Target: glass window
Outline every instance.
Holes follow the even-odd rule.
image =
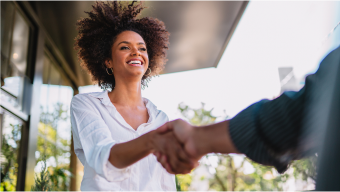
[[[36,155],[37,163],[35,171],[40,172],[43,161],[42,161],[45,156],[48,169],[51,175],[51,179],[53,183],[53,190],[60,190],[67,191],[70,180],[70,173],[69,169],[70,159],[71,131],[69,108],[70,108],[70,103],[73,96],[73,90],[68,82],[63,78],[61,74],[54,66],[50,59],[45,55],[43,70],[43,84],[41,88],[40,104],[41,110],[40,121],[38,127],[38,141]]]
[[[9,2],[1,2],[1,65],[2,73],[6,68],[9,61],[9,55],[10,45],[12,34],[13,23],[14,13],[14,6]],[[1,77],[1,86],[5,85],[4,84],[3,77]]]
[[[28,23],[24,19],[24,18],[15,8],[12,2],[1,2],[1,87],[2,91],[1,98],[2,102],[6,102],[9,103],[17,109],[22,110],[22,97],[24,81],[27,77],[25,76],[26,72],[27,64],[27,55],[29,39],[29,33],[30,29]]]
[[[0,191],[15,191],[16,189],[17,178],[18,168],[18,156],[20,144],[21,137],[21,133],[23,122],[5,110],[0,107],[0,113],[1,139],[1,151],[0,155],[1,161],[1,178]]]

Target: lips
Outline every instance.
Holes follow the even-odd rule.
[[[132,60],[128,60],[127,63],[127,64],[137,66],[143,65],[145,63],[140,59],[130,59]]]

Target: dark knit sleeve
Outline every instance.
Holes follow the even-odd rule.
[[[238,150],[254,161],[266,165],[274,166],[281,174],[288,168],[288,164],[294,159],[298,159],[300,152],[298,152],[298,141],[301,131],[304,111],[305,97],[306,92],[304,88],[297,92],[286,92],[279,97],[273,100],[262,100],[250,106],[238,114],[232,119],[230,120],[229,129],[232,140]]]
[[[281,173],[285,171],[292,160],[299,159],[312,154],[316,152],[317,146],[319,146],[326,128],[329,115],[327,112],[331,104],[330,100],[334,93],[334,85],[339,85],[340,82],[336,82],[338,73],[340,60],[340,47],[338,47],[329,53],[322,61],[316,73],[306,77],[305,85],[299,92],[286,92],[274,100],[262,100],[253,104],[235,116],[229,123],[229,131],[232,141],[238,150],[254,161],[266,165],[272,165]],[[327,102],[329,106],[324,106]]]

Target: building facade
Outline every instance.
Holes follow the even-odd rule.
[[[52,167],[51,174],[57,178],[54,182],[65,190],[69,190],[70,180],[71,148],[71,129],[69,121],[69,104],[78,87],[67,74],[59,62],[61,58],[54,54],[59,50],[53,46],[53,42],[48,40],[48,35],[41,25],[39,19],[28,2],[1,2],[1,106],[0,110],[1,130],[1,190],[29,190],[34,183],[35,170],[39,171],[42,167],[42,159],[46,159],[48,166]],[[65,181],[59,181],[63,174],[67,176]]]

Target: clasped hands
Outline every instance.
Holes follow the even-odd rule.
[[[178,119],[167,123],[155,130],[156,134],[156,138],[154,140],[154,148],[153,153],[157,158],[157,159],[169,173],[178,174],[185,174],[190,173],[190,171],[198,165],[198,160],[204,155],[210,153],[239,153],[232,141],[229,132],[229,119],[222,122],[206,126],[199,127],[193,126],[181,119]]]
[[[155,139],[156,145],[155,143],[156,148],[153,152],[157,159],[168,172],[174,174],[185,174],[189,173],[194,168],[198,166],[198,160],[203,156],[202,152],[199,147],[198,143],[198,138],[196,133],[199,128],[193,126],[181,119],[178,119],[167,123],[155,130],[159,136]]]

